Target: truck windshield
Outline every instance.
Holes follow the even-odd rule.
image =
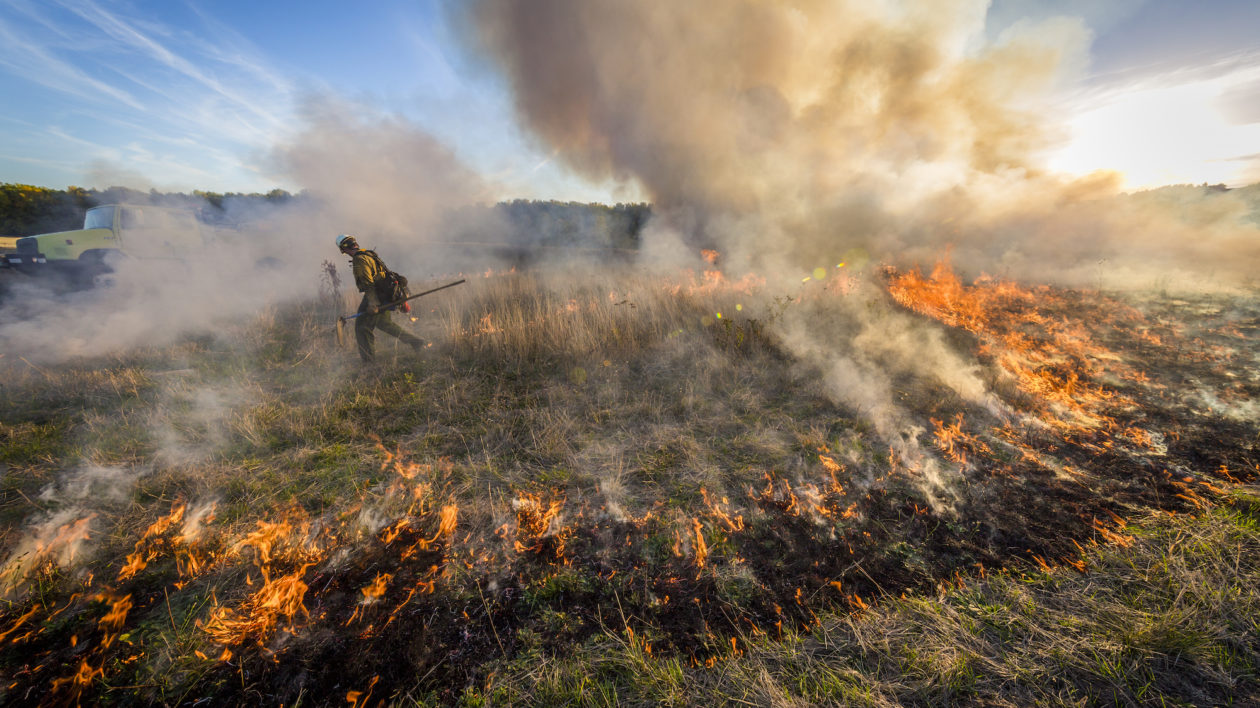
[[[111,206],[92,208],[86,212],[84,229],[104,228],[109,229],[113,229],[115,207]]]

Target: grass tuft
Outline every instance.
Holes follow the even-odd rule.
[[[782,293],[758,281],[729,282],[716,272],[698,276],[498,274],[437,296],[403,324],[434,344],[418,355],[384,337],[374,367],[335,345],[326,301],[282,305],[170,346],[45,367],[0,359],[0,591],[0,700],[16,703],[249,703],[528,705],[1209,705],[1260,700],[1259,505],[1254,427],[1239,415],[1258,391],[1254,347],[1230,325],[1256,314],[1241,300],[1208,319],[1155,302],[1131,309],[1106,296],[946,278],[837,279]]]

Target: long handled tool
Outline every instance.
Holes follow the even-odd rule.
[[[464,283],[465,279],[460,280],[437,287],[387,304],[377,308],[339,317],[337,321],[336,334],[338,346],[344,346],[345,342],[344,326],[346,322],[367,314],[374,314],[394,308],[405,302],[448,288]]]

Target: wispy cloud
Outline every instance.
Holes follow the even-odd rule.
[[[211,75],[194,62],[176,53],[151,36],[143,32],[133,23],[89,0],[78,2],[60,2],[62,6],[73,12],[128,48],[152,60],[218,95],[235,108],[237,113],[255,116],[270,129],[278,126],[283,122],[276,113],[267,109],[266,104],[259,101],[257,96],[248,95],[232,84],[226,83]],[[244,67],[253,71],[258,71],[257,64]]]
[[[142,15],[134,5],[93,0],[5,0],[0,3],[0,80],[16,86],[27,85],[42,98],[36,103],[9,102],[4,114],[20,131],[0,136],[0,157],[12,164],[45,165],[53,179],[80,180],[87,165],[97,165],[88,171],[100,175],[99,164],[117,160],[127,161],[117,172],[142,170],[165,188],[205,187],[227,183],[240,190],[258,182],[240,162],[263,152],[288,132],[292,123],[294,84],[271,65],[264,53],[244,37],[191,2]],[[80,169],[51,169],[77,160]],[[247,184],[234,184],[243,174]],[[145,150],[131,149],[143,142]]]
[[[0,54],[0,64],[15,74],[45,87],[81,98],[96,100],[105,98],[120,102],[134,109],[141,110],[145,107],[138,99],[126,91],[101,81],[51,51],[47,47],[33,42],[0,16],[0,43],[6,48]]]
[[[234,29],[224,24],[198,6],[190,2],[188,7],[208,31],[206,38],[197,38],[193,40],[200,52],[218,63],[235,68],[242,74],[251,77],[265,89],[277,94],[288,95],[294,90],[292,81],[278,73],[250,42]]]
[[[66,169],[76,167],[77,164],[62,160],[54,160],[50,159],[34,158],[26,156],[7,154],[0,154],[0,160],[52,168],[59,169]]]

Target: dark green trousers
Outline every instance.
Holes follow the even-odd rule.
[[[375,330],[394,336],[413,347],[418,348],[422,343],[421,339],[406,331],[391,319],[390,311],[385,311],[374,314],[363,314],[355,319],[355,336],[359,354],[363,362],[370,362],[374,359],[375,351]],[[363,312],[371,307],[366,297],[359,307],[359,312]]]

